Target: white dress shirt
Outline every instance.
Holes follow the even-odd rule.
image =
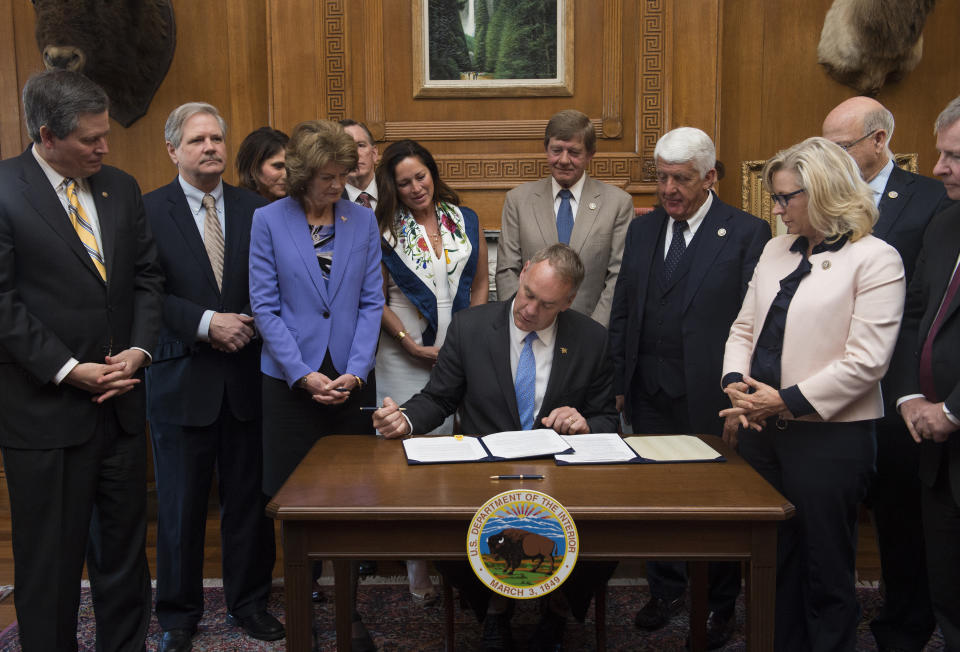
[[[713,193],[708,191],[707,198],[694,214],[694,215],[687,220],[687,228],[683,233],[684,240],[688,247],[710,208],[713,200]],[[665,259],[673,239],[673,224],[678,221],[670,217],[665,236],[665,241],[663,255]]]
[[[577,181],[569,189],[572,195],[569,201],[573,218],[575,223],[576,217],[581,196],[587,173],[583,173]],[[554,216],[557,216],[562,199],[559,194],[563,187],[557,182],[555,178],[551,177],[551,182],[554,201]]]
[[[370,197],[371,208],[375,209],[378,201],[378,190],[375,178],[374,176],[366,188],[360,189],[348,183],[344,185],[350,201],[355,203],[361,192],[366,192]]]
[[[202,240],[205,242],[205,228],[206,210],[202,204],[203,197],[208,194],[214,197],[219,222],[224,241],[226,241],[225,215],[222,179],[211,192],[207,193],[189,184],[182,176],[178,176],[179,183],[183,191]],[[198,325],[197,332],[197,337],[200,341],[209,342],[209,326],[215,311],[211,310],[205,310]]]
[[[547,327],[537,332],[537,339],[532,342],[531,346],[535,361],[535,375],[534,417],[540,413],[547,385],[552,368],[552,364],[557,327],[556,318]],[[513,316],[514,300],[511,304],[508,320],[509,324],[510,350],[511,378],[516,379],[518,361],[528,332],[520,330],[516,325]],[[541,424],[534,423],[534,428],[541,427]]]

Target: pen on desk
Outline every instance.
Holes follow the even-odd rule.
[[[490,479],[503,480],[510,480],[514,479],[525,480],[543,480],[545,476],[541,475],[535,475],[522,474],[518,475],[494,475],[490,476]]]
[[[374,412],[382,408],[379,406],[364,406],[359,408],[361,412]],[[406,411],[406,407],[398,407],[397,409],[402,412]]]

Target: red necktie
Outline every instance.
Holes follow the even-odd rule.
[[[927,399],[933,402],[939,402],[934,385],[932,363],[932,351],[933,343],[946,316],[949,308],[960,286],[960,267],[956,267],[952,278],[936,316],[924,342],[921,352],[919,368],[919,381],[921,390]]]
[[[369,198],[373,196],[364,191],[359,194],[355,202],[367,208],[373,208]]]

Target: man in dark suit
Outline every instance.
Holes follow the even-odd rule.
[[[371,209],[375,209],[378,201],[378,191],[375,176],[375,171],[379,156],[377,145],[371,133],[365,124],[351,119],[343,119],[338,122],[354,140],[358,148],[358,161],[357,166],[348,176],[342,197]]]
[[[764,244],[770,239],[770,228],[766,222],[721,202],[711,189],[716,180],[715,149],[712,140],[701,130],[682,126],[664,135],[655,147],[660,208],[635,220],[628,229],[623,262],[615,291],[610,326],[610,348],[614,366],[614,384],[618,407],[637,433],[722,433],[723,424],[717,413],[729,404],[719,385],[725,342]],[[648,562],[646,566],[652,599],[638,613],[635,624],[642,629],[658,630],[682,607],[687,578],[684,562]],[[710,613],[708,623],[708,644],[711,649],[722,646],[732,633],[734,604],[741,585],[738,563],[711,563],[710,568]]]
[[[109,127],[107,95],[100,88],[76,72],[50,71],[31,76],[23,90],[24,112],[32,146],[19,157],[0,162],[0,440],[10,497],[15,578],[15,601],[22,650],[44,652],[77,650],[76,628],[82,568],[86,558],[97,622],[98,650],[143,650],[150,612],[151,593],[145,553],[146,519],[144,403],[140,368],[148,364],[157,336],[163,281],[136,180],[119,170],[103,165]]]
[[[259,640],[274,640],[284,637],[283,626],[265,610],[275,556],[274,529],[264,511],[266,500],[261,488],[262,460],[259,340],[255,336],[249,302],[248,261],[252,215],[266,201],[253,193],[224,183],[221,177],[226,162],[225,123],[213,105],[195,102],[174,109],[165,125],[166,148],[179,173],[171,183],[146,195],[144,201],[166,277],[162,330],[153,365],[147,373],[148,409],[153,444],[158,501],[157,566],[157,618],[164,631],[159,648],[162,652],[188,651],[203,611],[202,573],[206,516],[211,483],[216,468],[221,509],[223,579],[229,621]]]
[[[462,432],[480,434],[545,427],[563,434],[617,431],[617,421],[612,392],[612,372],[607,352],[606,329],[587,317],[569,309],[585,272],[576,253],[566,245],[555,244],[534,254],[521,270],[518,293],[511,300],[474,307],[455,314],[426,387],[404,404],[405,414],[389,397],[374,415],[374,426],[387,438],[431,431],[458,410]],[[479,617],[485,613],[483,636],[485,650],[511,649],[507,599],[495,595],[486,606],[487,592],[464,563],[445,564],[445,571],[456,584],[462,584]],[[590,589],[611,575],[614,564],[581,562],[561,588],[575,617],[582,619],[590,600]],[[560,644],[567,607],[552,599],[535,637],[542,645]]]
[[[887,402],[885,417],[877,421],[877,461],[868,499],[873,511],[885,589],[883,610],[871,621],[871,630],[880,649],[922,650],[932,634],[935,622],[930,603],[920,515],[919,450],[913,445],[893,403],[895,397],[889,375],[883,382],[884,396]],[[893,115],[878,101],[866,97],[853,97],[836,106],[823,121],[822,135],[844,148],[857,163],[863,177],[873,191],[880,215],[873,234],[895,247],[900,254],[909,284],[920,250],[924,231],[933,216],[951,203],[942,184],[932,179],[905,171],[895,165],[889,145],[895,125]]]
[[[922,517],[932,607],[948,650],[960,650],[960,490],[960,349],[960,249],[960,205],[955,205],[934,217],[927,228],[914,276],[908,290],[900,336],[889,376],[897,385],[898,407],[903,420],[914,440],[919,443]],[[958,96],[947,106],[936,120],[937,146],[941,156],[933,172],[942,179],[948,195],[952,200],[960,200],[960,100]]]

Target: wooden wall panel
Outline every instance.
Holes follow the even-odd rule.
[[[169,71],[154,97],[147,114],[127,129],[112,121],[107,163],[122,168],[135,176],[145,192],[169,182],[176,172],[164,148],[163,127],[169,112],[181,103],[189,101],[206,101],[218,107],[228,124],[228,153],[231,162],[226,175],[228,182],[237,180],[232,167],[233,154],[244,136],[255,128],[267,124],[268,112],[266,6],[258,3],[239,3],[228,0],[208,0],[201,2],[174,0],[177,29],[177,49]],[[42,68],[42,59],[33,37],[34,15],[29,1],[13,0],[17,81],[17,93],[29,76]],[[10,102],[4,87],[3,102]],[[24,147],[28,141],[24,132],[22,137]],[[2,116],[6,127],[9,113]]]
[[[720,17],[721,55],[718,155],[727,165],[728,181],[722,184],[719,192],[726,201],[740,205],[739,161],[767,159],[777,151],[819,133],[824,116],[839,102],[856,94],[854,90],[833,81],[817,63],[816,50],[825,14],[833,0],[811,0],[805,3],[767,2],[763,0],[724,0]],[[920,173],[930,176],[937,156],[931,126],[937,114],[960,90],[960,67],[951,64],[960,60],[960,44],[955,37],[955,27],[960,21],[960,2],[940,2],[928,18],[924,34],[924,56],[919,66],[898,83],[886,85],[876,97],[894,113],[897,125],[891,147],[897,152],[918,152]]]

